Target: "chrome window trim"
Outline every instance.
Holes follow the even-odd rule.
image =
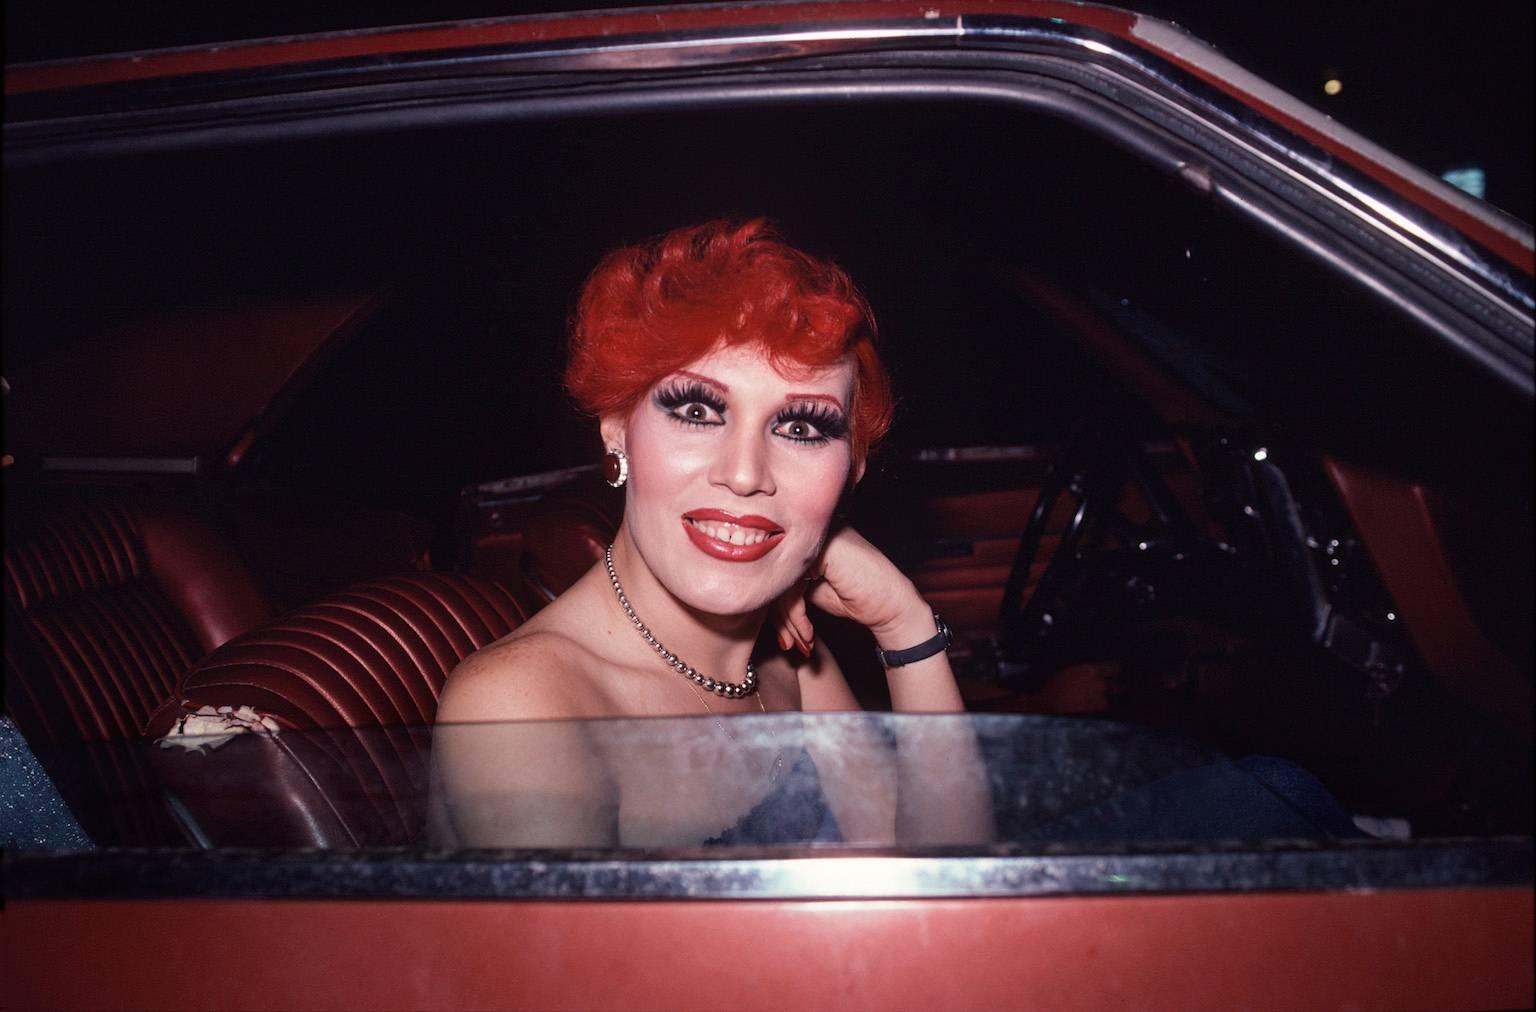
[[[201,460],[197,457],[77,457],[44,456],[41,464],[43,471],[50,472],[88,473],[197,474],[201,472]]]
[[[1131,66],[1207,106],[1236,101],[1212,88],[1200,95],[1191,89],[1187,74],[1173,66],[1170,56],[1222,77],[1254,98],[1277,108],[1422,187],[1531,250],[1536,248],[1530,228],[1474,199],[1263,80],[1174,24],[1137,14],[1128,40],[1083,26],[1017,14],[943,14],[936,8],[927,11],[923,20],[873,21],[824,26],[756,26],[609,38],[600,42],[570,41],[389,55],[418,75],[424,70],[476,73],[539,64],[550,70],[664,70],[685,64],[699,66],[830,52],[854,52],[874,43],[944,40],[962,41],[1003,39],[1065,43]],[[444,22],[245,41],[229,45],[193,45],[154,51],[16,64],[14,70],[97,63],[235,48],[250,48],[303,41],[377,36],[557,20],[584,15],[574,11],[560,14]],[[1310,166],[1389,217],[1397,212],[1361,190],[1356,182],[1331,171],[1324,161],[1312,161]],[[328,67],[346,73],[351,59],[300,66],[300,76],[323,75]],[[1420,223],[1405,219],[1401,223],[1427,241],[1437,241]],[[1298,145],[1280,145],[1285,154],[1306,162],[1306,153]],[[240,72],[262,76],[294,71],[291,67]],[[623,12],[636,15],[666,8],[642,8]],[[377,80],[382,67],[362,68]],[[680,51],[695,54],[683,62],[676,57]],[[154,88],[157,78],[136,85]]]
[[[1533,236],[1528,223],[1523,223],[1400,157],[1235,63],[1199,39],[1184,32],[1175,25],[1142,16],[1133,27],[1133,34],[1165,52],[1171,52],[1208,72],[1219,75],[1252,96],[1299,120],[1311,129],[1353,149],[1388,169],[1414,181],[1437,196],[1529,249],[1533,249]],[[1328,170],[1327,162],[1319,162],[1316,167],[1325,174]],[[1348,179],[1340,179],[1341,185],[1350,186]]]
[[[903,60],[1000,55],[1014,73],[1056,74],[1070,85],[1134,92],[1142,106],[1116,109],[1125,118],[1203,154],[1179,168],[1185,179],[1251,213],[1257,205],[1211,175],[1208,164],[1218,144],[1251,161],[1409,258],[1403,262],[1432,273],[1431,287],[1452,283],[1462,295],[1453,308],[1495,341],[1468,336],[1397,291],[1397,279],[1373,278],[1369,284],[1391,301],[1406,307],[1528,397],[1532,395],[1533,297],[1530,280],[1503,267],[1446,224],[1414,211],[1362,173],[1332,163],[1289,130],[1136,43],[1092,29],[1033,17],[961,15],[951,24],[891,23],[714,30],[576,42],[401,55],[383,62],[350,60],[198,78],[214,92],[257,84],[305,91],[299,95],[267,94],[199,101],[193,96],[177,107],[27,120],[14,101],[5,128],[7,161],[13,165],[45,159],[95,134],[101,148],[145,143],[133,130],[161,128],[200,131],[203,138],[250,138],[283,117],[296,133],[320,116],[402,116],[428,102],[435,113],[472,106],[486,118],[512,118],[550,96],[550,86],[602,83],[608,91],[584,96],[588,104],[660,109],[718,98],[735,100],[942,95],[1020,99],[1031,84],[966,86],[964,69],[953,65],[926,67],[940,79],[924,85],[870,82],[871,70],[895,70]],[[1339,236],[1339,226],[1235,166],[1227,171]],[[687,74],[752,62],[781,74],[684,80]],[[836,81],[837,58],[863,53],[857,84]],[[167,81],[151,81],[100,90],[100,95],[167,92]],[[1369,241],[1344,236],[1359,253],[1382,263]],[[1139,35],[1157,39],[1156,21],[1140,19]],[[458,82],[459,94],[425,93],[446,82]],[[262,124],[240,121],[255,103]],[[659,84],[679,89],[670,101],[652,87]],[[897,42],[920,48],[868,53]],[[546,94],[510,91],[531,81]],[[1278,230],[1296,240],[1301,233],[1281,221]],[[823,79],[804,83],[784,82],[783,75]],[[316,109],[338,98],[347,108]],[[177,125],[175,118],[200,115],[202,120]],[[1008,56],[1017,52],[1031,57],[1025,66]],[[1529,228],[1517,240],[1530,249]],[[340,85],[318,90],[327,77]],[[1274,214],[1257,215],[1275,228]],[[1325,243],[1302,244],[1319,253]],[[1187,39],[1169,25],[1164,33]],[[1331,249],[1325,259],[1342,262]]]
[[[1528,836],[1402,842],[1370,841],[1325,844],[1294,841],[1100,848],[1097,852],[1061,847],[955,848],[947,851],[790,848],[728,851],[503,851],[421,852],[405,850],[335,851],[183,850],[7,851],[4,863],[8,899],[217,897],[316,899],[727,900],[811,900],[1152,895],[1531,886],[1532,842]]]
[[[1243,118],[1262,114],[1179,70],[1161,56],[1141,50],[1140,54],[1093,39],[1076,40],[1091,52],[1113,59],[1116,67],[1130,70],[1145,80],[1117,74],[1119,85],[1137,89],[1144,99],[1162,104],[1258,159],[1412,250],[1439,253],[1438,266],[1471,282],[1468,271],[1525,309],[1516,318],[1527,331],[1533,327],[1536,294],[1461,243],[1456,234],[1449,235],[1396,206],[1389,197],[1370,192],[1381,186],[1355,170],[1334,163],[1276,122],[1263,118],[1270,131],[1260,130]],[[1362,150],[1376,161],[1445,199],[1453,188],[1336,123],[1327,132],[1337,141]],[[994,18],[982,23],[973,18],[967,25],[966,39],[1003,39],[1024,43],[1056,34]],[[1452,197],[1450,202],[1528,249],[1533,249],[1532,231],[1514,227],[1515,220],[1488,206],[1469,206],[1469,201]],[[1305,110],[1317,119],[1327,119],[1285,93],[1266,85],[1273,93],[1290,99],[1289,114]],[[1536,342],[1528,336],[1524,348],[1528,355]],[[1206,52],[1210,51],[1191,37],[1177,33]],[[1138,27],[1153,19],[1139,18]],[[1185,101],[1173,102],[1169,92]]]
[[[599,471],[599,464],[585,464],[548,471],[490,480],[469,485],[460,490],[461,497],[502,496],[534,491],[566,484],[586,473]]]
[[[909,19],[865,20],[808,28],[755,25],[740,29],[741,34],[731,34],[730,27],[603,37],[600,43],[573,42],[563,38],[528,44],[521,50],[510,49],[511,45],[491,47],[495,59],[533,59],[599,52],[663,50],[673,46],[687,47],[754,42],[779,43],[797,38],[807,41],[846,41],[899,39],[962,34],[961,15],[941,15],[935,8],[919,23]],[[576,9],[553,13],[420,23],[235,40],[225,43],[197,43],[146,50],[134,50],[23,62],[11,65],[15,70],[90,65],[123,60],[139,62],[149,58],[320,41],[376,37],[558,21],[616,14],[627,18],[680,10],[674,7],[654,6],[613,9]],[[773,2],[687,4],[687,11],[728,10],[748,6],[772,8]],[[450,61],[458,54],[477,56],[474,46],[460,49],[421,50],[403,55],[439,54]],[[778,0],[778,3],[797,3],[801,0]],[[663,60],[657,66],[671,65]]]

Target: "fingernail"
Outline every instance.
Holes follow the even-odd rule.
[[[783,630],[779,630],[777,638],[781,650],[788,650],[792,644],[790,637]]]

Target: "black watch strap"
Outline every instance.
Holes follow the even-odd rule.
[[[876,652],[881,664],[887,668],[899,667],[925,659],[946,650],[952,642],[952,632],[936,611],[934,617],[937,632],[935,636],[915,646],[898,650],[884,650],[877,646]]]

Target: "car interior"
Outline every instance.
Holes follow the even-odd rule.
[[[974,99],[864,98],[559,115],[162,147],[6,170],[4,249],[6,710],[97,844],[352,846],[419,839],[418,790],[438,693],[457,662],[524,622],[598,561],[622,516],[622,494],[600,481],[597,423],[579,414],[561,387],[564,325],[584,276],[607,249],[708,218],[768,216],[795,245],[840,262],[870,299],[899,401],[895,426],[840,515],[893,557],[955,631],[952,659],[969,709],[1129,723],[1179,733],[1225,753],[1278,755],[1311,770],[1351,812],[1394,821],[1415,838],[1532,832],[1532,464],[1529,402],[1368,282],[1067,114]],[[315,737],[236,741],[199,769],[149,745],[193,708],[245,705]],[[868,632],[822,615],[817,623],[866,708],[890,707]],[[219,769],[255,769],[263,792],[233,799]]]

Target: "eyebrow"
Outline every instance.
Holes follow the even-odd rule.
[[[801,401],[820,401],[829,403],[837,407],[840,411],[844,410],[841,399],[833,395],[821,393],[805,393],[793,392],[785,396],[786,403]],[[729,394],[730,390],[728,385],[716,379],[685,369],[679,369],[675,375],[684,376],[714,387],[718,389],[723,393]]]
[[[832,404],[841,411],[843,407],[841,400],[835,396],[829,394],[813,393],[790,393],[785,396],[786,402],[807,401],[822,401]]]
[[[728,385],[712,378],[684,369],[677,370],[677,375],[682,375],[715,387],[724,393],[729,393],[730,389]]]

